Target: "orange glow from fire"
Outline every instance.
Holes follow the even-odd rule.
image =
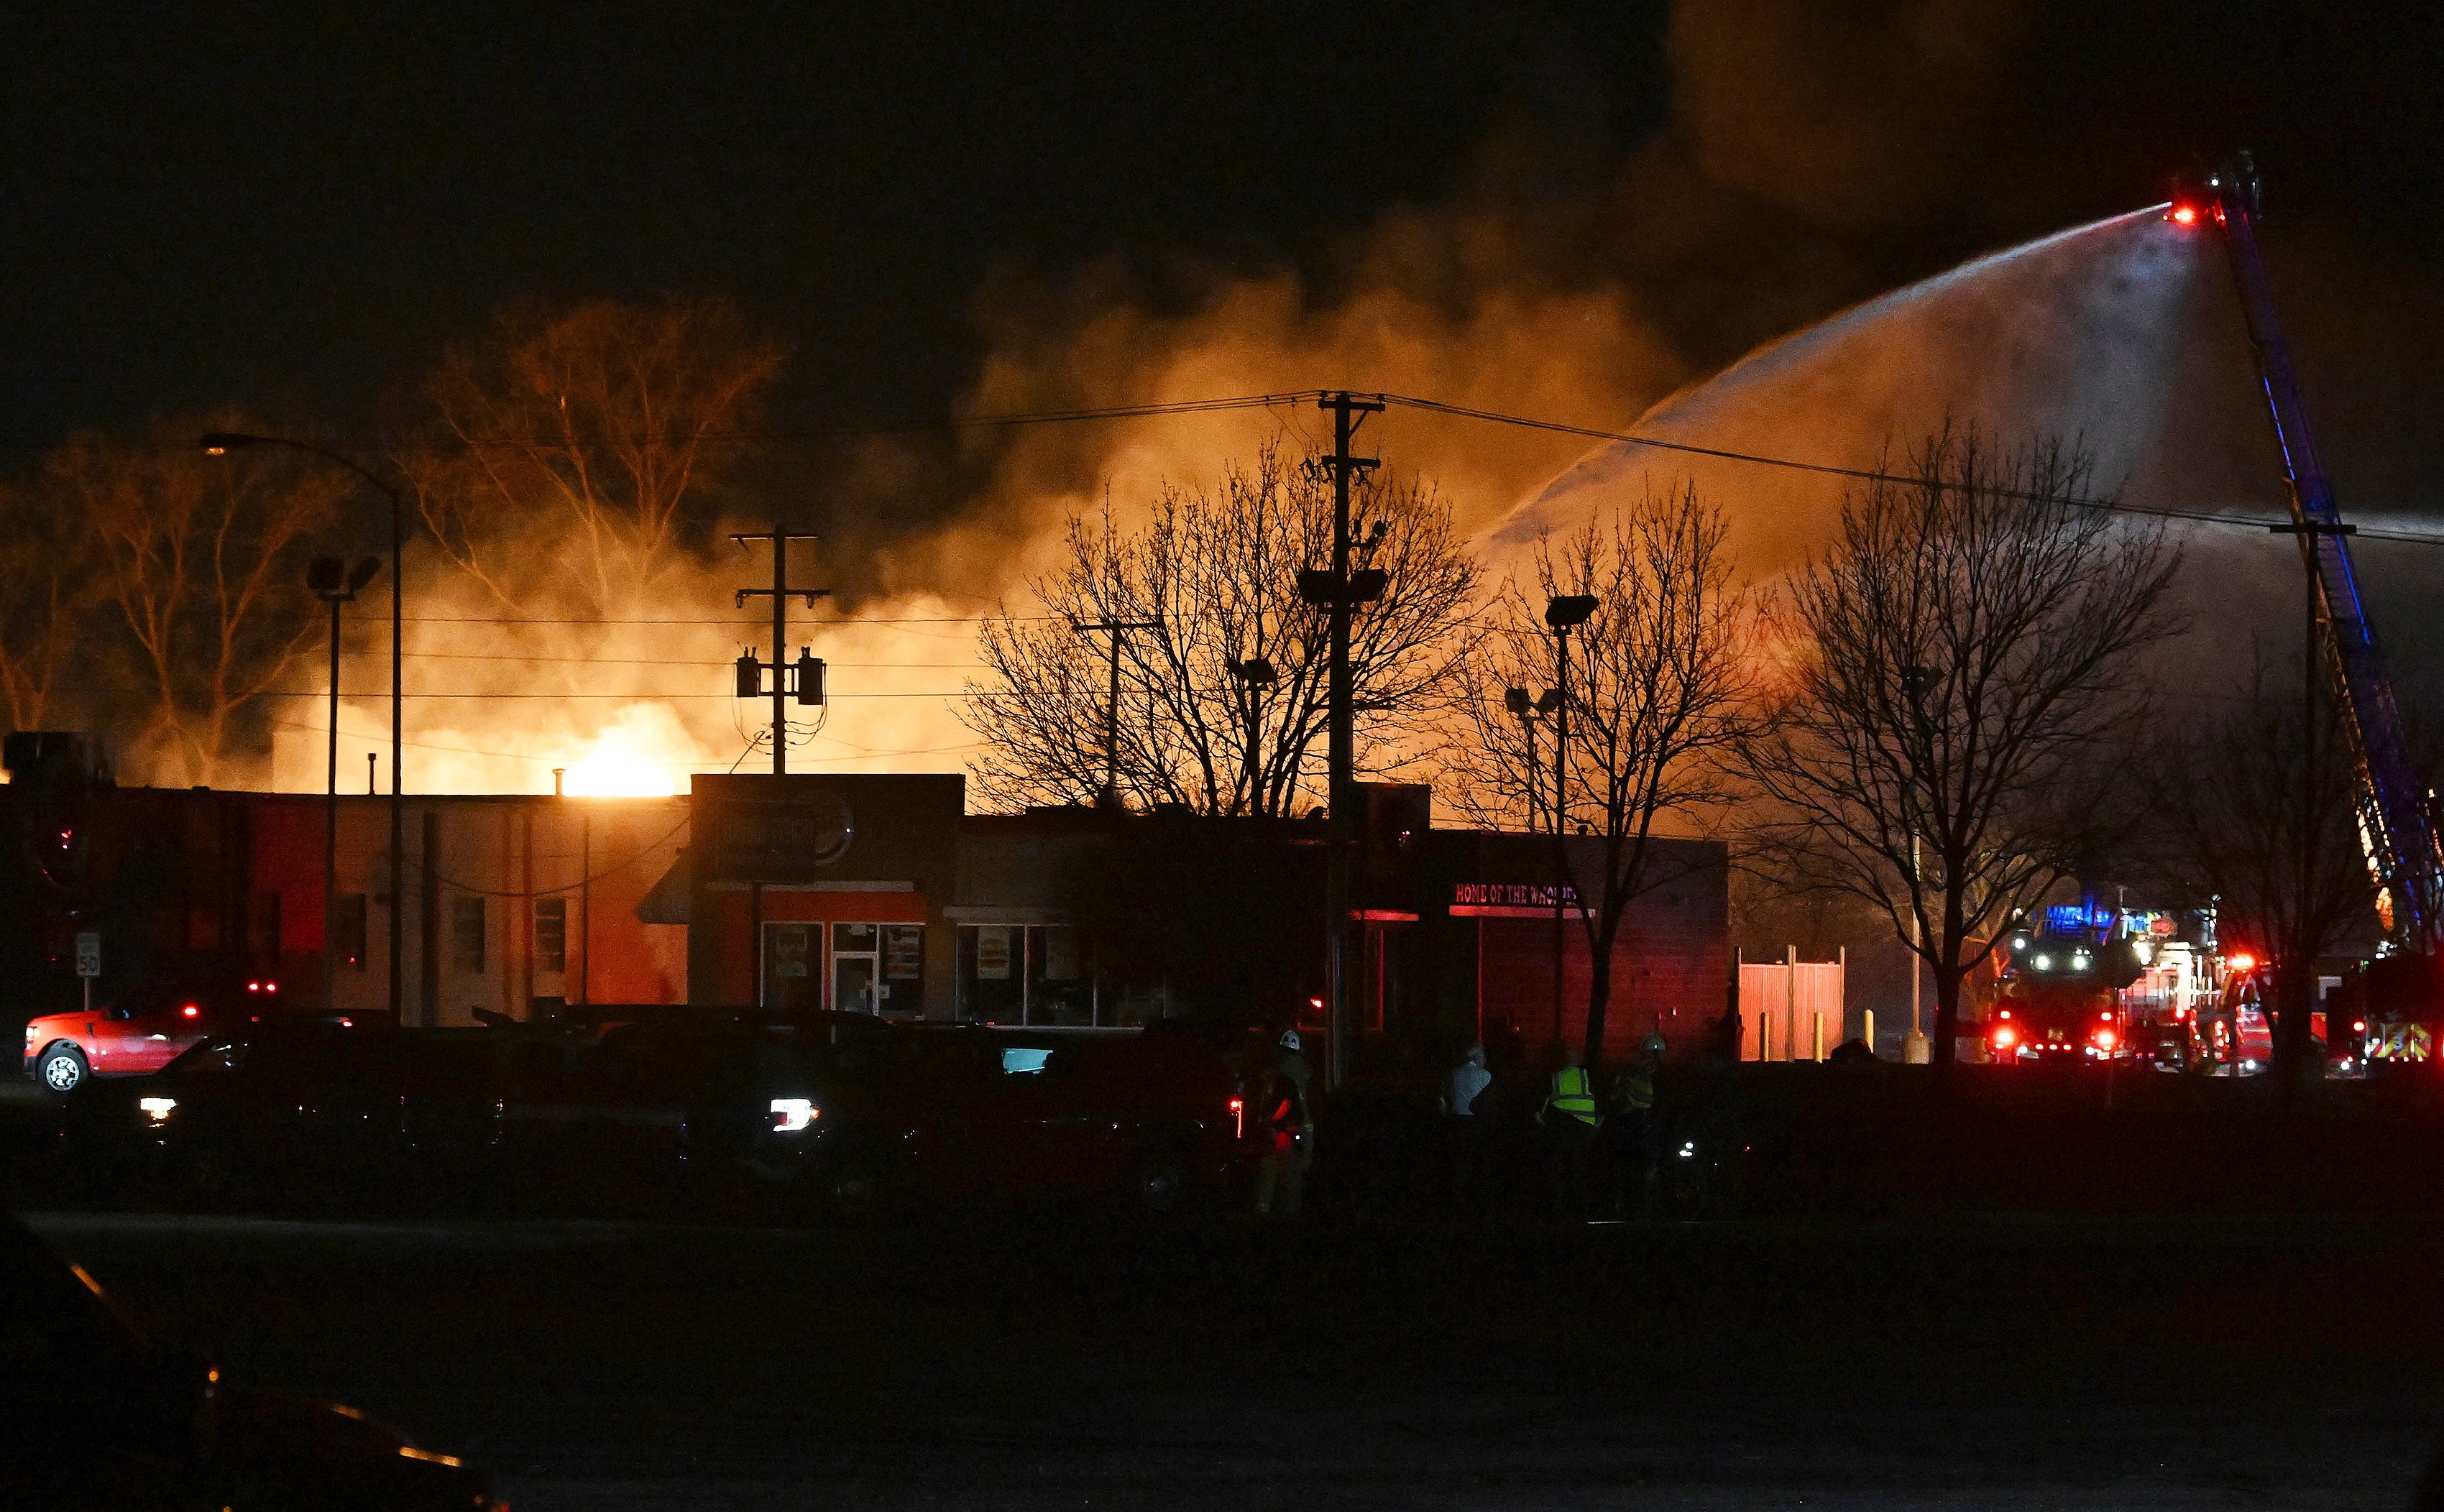
[[[598,738],[591,751],[566,772],[565,791],[571,796],[602,797],[671,797],[677,789],[670,769],[643,755],[624,731],[613,728]]]

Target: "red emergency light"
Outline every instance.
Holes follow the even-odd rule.
[[[2187,204],[2176,204],[2169,211],[2168,219],[2185,228],[2194,225],[2199,218],[2199,212],[2195,206]]]
[[[2253,955],[2244,952],[2239,952],[2227,957],[2227,963],[2230,968],[2237,971],[2246,972],[2251,970],[2257,963]]]
[[[181,1016],[187,1018],[196,1018],[199,1014],[199,1008],[197,1005],[191,1003],[181,1006]]]

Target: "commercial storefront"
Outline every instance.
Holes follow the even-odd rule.
[[[473,1023],[481,1011],[527,1019],[566,1004],[756,1004],[1042,1028],[1118,1030],[1196,1010],[1323,1028],[1323,821],[1227,821],[1063,809],[971,817],[958,775],[698,776],[687,799],[620,800],[524,795],[407,798],[398,919],[402,1020],[421,1024]],[[336,908],[323,915],[323,800],[313,796],[111,788],[102,784],[65,821],[28,786],[0,788],[0,808],[19,836],[72,830],[78,862],[65,883],[28,891],[14,943],[31,999],[73,994],[73,934],[102,932],[106,978],[212,968],[276,974],[294,1000],[320,1000],[326,928],[333,951],[332,1001],[371,1012],[390,1002],[389,801],[360,795],[341,799]],[[1439,1056],[1475,1037],[1528,1057],[1583,1034],[1590,953],[1573,904],[1599,866],[1588,838],[1572,838],[1562,929],[1554,929],[1554,839],[1434,827],[1424,788],[1368,788],[1347,961],[1356,1041]],[[1722,1011],[1728,969],[1722,847],[1667,839],[1625,916],[1615,954],[1607,1051],[1619,1055],[1652,1027],[1684,1046]]]
[[[956,776],[788,777],[731,775],[695,777],[690,801],[687,1000],[875,1013],[892,1017],[946,1019],[953,1015],[953,942],[944,913],[956,881],[965,780]]]

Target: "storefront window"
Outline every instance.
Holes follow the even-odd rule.
[[[1025,1021],[1026,973],[1026,930],[1016,925],[962,926],[958,931],[957,960],[958,1015],[966,1022],[1022,1025]]]
[[[1014,1026],[1134,1028],[1166,1016],[1169,999],[1161,987],[1119,987],[1098,979],[1080,931],[1070,926],[966,925],[959,927],[955,955],[957,1012],[964,1021]]]
[[[823,925],[775,922],[765,925],[765,1005],[790,1009],[821,1009]]]
[[[882,985],[879,990],[881,1010],[888,1013],[921,1014],[924,1001],[924,926],[902,924],[882,927]]]
[[[1069,926],[1028,927],[1028,968],[1027,1023],[1030,1025],[1062,1026],[1092,1026],[1097,1023],[1095,983],[1083,967],[1078,931]]]

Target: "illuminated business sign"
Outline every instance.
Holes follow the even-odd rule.
[[[711,814],[708,878],[777,882],[809,880],[846,855],[856,829],[848,805],[835,794],[817,789],[782,802],[750,800],[726,802]]]
[[[1453,885],[1453,906],[1456,908],[1536,908],[1575,907],[1579,899],[1574,887],[1514,883],[1460,882]]]

